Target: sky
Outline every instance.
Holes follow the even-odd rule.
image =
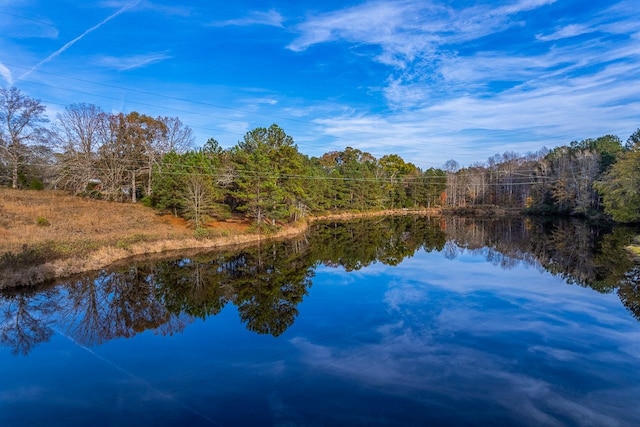
[[[69,1],[65,0],[0,0],[0,87],[16,86],[28,96],[41,100],[51,121],[68,105],[81,102],[95,104],[107,112],[139,112],[148,115],[178,117],[194,131],[196,148],[213,137],[225,148],[235,145],[249,129],[277,124],[292,136],[300,151],[312,157],[349,146],[379,156],[397,154],[421,168],[440,167],[451,158],[463,166],[485,161],[496,154],[510,151],[523,154],[613,133],[625,141],[640,125],[640,6],[637,0],[477,0],[281,1],[235,0],[231,2],[144,0]]]

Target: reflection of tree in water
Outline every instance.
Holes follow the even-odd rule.
[[[72,338],[86,345],[95,345],[118,337],[129,337],[147,330],[168,334],[179,332],[195,317],[205,319],[220,312],[229,303],[236,304],[241,321],[254,332],[279,336],[295,321],[300,303],[308,292],[315,267],[319,264],[353,271],[378,262],[388,265],[396,265],[419,250],[444,252],[446,257],[454,258],[464,251],[470,251],[503,268],[510,268],[523,263],[563,277],[567,282],[591,287],[601,292],[617,291],[623,304],[640,320],[640,267],[635,266],[623,250],[634,230],[617,227],[613,231],[594,228],[580,221],[540,221],[523,218],[508,218],[496,220],[461,218],[434,219],[411,216],[365,219],[347,222],[320,222],[313,225],[305,237],[285,242],[265,243],[254,248],[205,254],[151,263],[142,263],[69,282],[57,287],[0,293],[0,341],[18,353],[26,354],[36,345],[49,339],[56,325]]]
[[[225,278],[227,269],[224,257],[201,255],[192,258],[186,258],[163,262],[156,266],[156,278],[158,286],[158,295],[169,312],[176,314],[183,313],[187,315],[204,319],[209,316],[218,314],[229,300],[232,293]]]
[[[347,271],[357,270],[376,262],[380,262],[389,265],[397,265],[405,258],[412,255],[421,248],[428,252],[435,250],[442,250],[446,241],[444,231],[438,225],[439,218],[429,218],[414,216],[399,216],[380,218],[368,218],[345,222],[323,222],[315,224],[310,232],[309,239],[313,257],[318,263],[322,263],[327,266],[341,266]]]
[[[0,294],[1,321],[0,326],[0,343],[11,348],[13,354],[28,354],[36,345],[49,340],[53,333],[50,325],[51,317],[57,309],[58,297],[52,292],[36,292],[32,290],[12,290]]]
[[[640,265],[635,265],[630,271],[625,274],[625,278],[621,282],[618,291],[618,295],[622,302],[635,318],[640,321]]]
[[[205,317],[219,313],[228,301],[237,305],[240,316],[250,330],[260,333],[266,333],[277,336],[284,332],[293,322],[298,313],[297,308],[311,283],[312,269],[313,263],[308,256],[308,245],[301,246],[295,242],[273,243],[228,254],[207,257],[203,256],[160,264],[158,275],[159,283],[159,294],[170,311],[174,313],[184,312],[194,316]]]
[[[63,285],[69,298],[61,311],[62,318],[68,326],[67,333],[80,342],[87,345],[97,344],[120,337],[130,337],[146,330],[157,330],[162,333],[170,334],[182,330],[185,324],[185,319],[172,315],[157,297],[156,292],[157,287],[152,267],[131,267],[124,271],[107,273],[102,271],[97,277],[86,278]]]
[[[524,263],[560,276],[568,283],[588,287],[603,293],[608,293],[618,289],[618,294],[625,306],[635,314],[639,309],[634,307],[634,302],[640,299],[640,289],[637,285],[637,273],[634,277],[637,267],[625,251],[624,247],[638,231],[634,229],[620,226],[614,228],[594,226],[584,221],[574,220],[563,220],[533,219],[525,217],[514,217],[489,220],[478,220],[470,218],[447,218],[446,225],[448,242],[454,241],[459,246],[478,254],[482,254],[495,265],[510,268],[519,263]]]
[[[272,245],[262,250],[254,251],[246,255],[243,262],[235,272],[235,288],[236,292],[234,302],[237,306],[242,321],[246,323],[248,329],[258,333],[279,336],[293,323],[298,313],[297,305],[301,302],[311,284],[312,269],[313,263],[308,256],[307,251],[292,250],[285,245]]]

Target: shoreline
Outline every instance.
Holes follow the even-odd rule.
[[[134,243],[124,246],[102,245],[95,250],[82,254],[73,253],[61,258],[4,273],[0,281],[0,290],[33,286],[75,275],[97,271],[114,264],[138,257],[148,256],[152,258],[159,257],[180,251],[189,251],[196,252],[228,248],[237,246],[252,245],[262,242],[286,239],[305,233],[313,222],[336,220],[344,220],[382,216],[422,215],[427,216],[442,216],[443,210],[439,208],[427,208],[423,209],[400,209],[353,213],[348,212],[308,217],[297,223],[287,225],[274,233],[266,235],[258,233],[242,234],[236,234],[203,239],[197,239],[193,237],[178,238]]]

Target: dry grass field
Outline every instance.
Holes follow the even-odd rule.
[[[196,239],[193,231],[187,222],[171,215],[161,215],[156,211],[139,204],[118,203],[75,197],[56,191],[31,191],[0,188],[0,288],[28,285],[63,276],[102,268],[118,260],[141,254],[154,254],[167,251],[190,248],[208,248],[254,241],[261,236],[247,234],[248,223],[238,220],[208,223],[209,237]]]
[[[74,197],[61,192],[51,191],[31,191],[0,189],[0,255],[9,252],[21,252],[24,247],[40,247],[47,246],[55,252],[64,253],[81,251],[99,246],[123,244],[133,239],[142,239],[150,241],[188,237],[192,234],[186,223],[170,216],[162,217],[152,210],[140,205],[117,203]]]

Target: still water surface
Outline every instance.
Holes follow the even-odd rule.
[[[0,426],[171,425],[224,426],[243,425],[368,425],[541,425],[628,426],[640,424],[640,267],[626,258],[622,246],[637,229],[597,230],[582,222],[541,222],[518,218],[496,221],[404,217],[317,224],[304,238],[247,249],[131,264],[45,288],[0,293]]]

